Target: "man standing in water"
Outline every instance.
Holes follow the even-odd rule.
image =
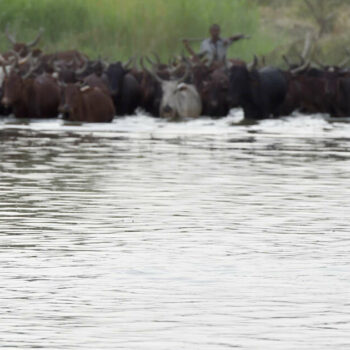
[[[210,28],[210,38],[206,39],[202,42],[199,54],[196,54],[191,47],[187,38],[183,40],[184,45],[188,52],[197,60],[203,57],[207,58],[210,63],[217,62],[225,62],[228,47],[234,42],[248,37],[244,36],[246,35],[241,34],[230,37],[226,39],[222,39],[220,36],[221,30],[220,26],[214,23]]]

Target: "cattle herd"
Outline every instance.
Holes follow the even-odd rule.
[[[326,66],[320,63],[316,64],[307,59],[306,55],[301,55],[297,64],[289,62],[288,58],[284,57],[288,69],[266,66],[261,66],[256,58],[249,64],[239,60],[230,59],[223,63],[209,62],[197,58],[175,57],[165,64],[161,61],[156,53],[151,57],[132,58],[127,63],[119,62],[108,63],[101,59],[91,60],[83,54],[75,50],[45,53],[35,47],[39,42],[42,30],[32,43],[19,43],[6,28],[6,35],[12,46],[10,50],[0,55],[1,66],[0,73],[1,94],[0,115],[14,114],[17,118],[53,118],[60,115],[71,121],[90,122],[111,122],[115,116],[132,115],[139,108],[151,115],[172,120],[179,119],[196,118],[202,115],[216,118],[226,116],[231,108],[241,107],[247,119],[259,119],[289,115],[294,111],[310,114],[319,113],[326,113],[334,117],[343,117],[350,116],[350,70],[345,67],[350,59],[347,58],[337,66]]]

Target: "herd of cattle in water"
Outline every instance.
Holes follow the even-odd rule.
[[[216,118],[226,116],[231,108],[242,107],[246,119],[259,119],[289,115],[296,110],[307,114],[326,113],[334,117],[350,117],[350,70],[345,67],[349,59],[336,66],[315,65],[301,55],[299,64],[292,64],[284,57],[288,67],[285,70],[270,66],[260,67],[257,58],[251,65],[239,60],[228,60],[224,63],[208,62],[182,56],[171,60],[165,65],[155,53],[153,59],[144,56],[138,60],[132,59],[125,63],[120,62],[108,63],[102,60],[90,60],[83,54],[75,50],[57,52],[52,54],[47,54],[36,48],[41,36],[41,31],[32,43],[19,43],[6,29],[6,34],[13,47],[0,56],[1,67],[0,72],[1,96],[0,115],[14,114],[17,118],[52,118],[61,115],[70,121],[91,122],[111,122],[115,116],[132,115],[139,108],[154,116],[173,120],[178,119],[197,118],[202,115]]]

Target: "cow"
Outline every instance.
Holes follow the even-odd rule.
[[[291,69],[285,73],[289,83],[287,95],[281,109],[282,114],[287,115],[296,110],[306,114],[323,113],[328,113],[334,116],[342,116],[341,108],[337,104],[342,103],[340,95],[342,91],[339,87],[339,80],[347,76],[349,73],[338,67],[325,67],[321,69],[310,67],[310,64],[305,64],[301,66]]]
[[[196,118],[200,116],[202,111],[202,102],[198,91],[194,85],[185,83],[184,82],[190,74],[188,66],[186,71],[182,78],[171,80],[164,80],[157,75],[155,71],[151,72],[154,77],[161,85],[162,93],[162,97],[159,110],[160,117],[172,120],[192,118]]]
[[[254,67],[250,68],[243,66],[232,66],[229,71],[229,99],[231,106],[241,106],[243,109],[245,118],[257,120],[272,116],[276,117],[280,115],[279,109],[283,102],[286,96],[288,83],[286,78],[283,73],[279,69],[272,67],[265,67],[259,70]]]
[[[39,76],[31,78],[31,70],[23,78],[15,69],[8,73],[5,67],[3,67],[5,74],[2,103],[5,107],[12,106],[14,115],[18,118],[52,118],[57,116],[58,112],[58,108],[60,101],[60,89],[55,79],[50,75],[45,73]]]
[[[103,79],[105,78],[102,76],[98,76],[98,75],[94,73],[89,75],[82,80],[84,85],[86,86],[95,87],[99,87],[106,95],[110,95],[110,92],[107,79]]]
[[[132,73],[137,80],[139,84],[141,92],[140,103],[140,107],[147,113],[153,116],[159,116],[159,109],[162,96],[162,92],[160,83],[147,71],[144,70],[138,73],[136,72]]]
[[[113,63],[109,65],[106,71],[107,78],[109,83],[110,90],[116,110],[118,116],[130,115],[134,113],[136,109],[141,103],[141,88],[139,83],[135,76],[129,72],[129,66],[132,61],[132,59],[125,64],[118,62]]]
[[[132,71],[132,73],[139,83],[141,91],[140,107],[145,111],[151,115],[155,117],[159,117],[159,111],[163,93],[160,81],[154,77],[154,75],[145,67],[144,63],[144,59],[145,58],[141,57],[140,64],[143,70],[138,72]],[[148,61],[151,63],[153,70],[157,69],[157,74],[161,79],[166,80],[170,79],[170,75],[167,69],[164,69],[164,65],[157,64],[151,61]]]
[[[228,98],[228,88],[229,86],[228,75],[225,67],[220,67],[215,69],[208,75],[207,79],[203,81],[203,85],[200,92],[203,103],[203,111],[204,115],[210,116],[215,118],[222,117],[227,115],[230,109]]]
[[[36,37],[32,42],[26,43],[21,43],[16,41],[16,37],[9,32],[9,30],[8,26],[6,26],[5,31],[5,35],[12,45],[12,50],[7,52],[3,54],[3,57],[7,59],[12,56],[13,56],[13,52],[17,53],[20,57],[26,57],[31,52],[32,48],[36,46],[39,42],[44,31],[45,30],[41,27]]]
[[[332,115],[336,117],[349,117],[350,115],[350,76],[343,76],[345,77],[341,77],[337,80],[336,95],[334,106],[334,111]]]
[[[64,97],[58,110],[63,114],[64,118],[70,121],[89,122],[111,122],[115,115],[115,109],[111,97],[98,87],[83,86],[83,87],[73,84],[67,84],[64,88]]]

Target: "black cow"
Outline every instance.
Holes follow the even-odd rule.
[[[335,105],[336,106],[334,115],[332,116],[339,117],[349,117],[350,115],[350,77],[343,77],[338,79],[337,84],[336,100]]]
[[[279,108],[283,102],[287,92],[288,82],[281,70],[271,67],[266,67],[260,70],[253,69],[251,70],[244,66],[232,66],[229,72],[229,100],[231,106],[241,106],[244,111],[245,118],[250,119],[261,119],[270,117],[272,115],[276,117],[280,115]]]
[[[123,65],[120,61],[109,65],[106,73],[108,80],[111,94],[116,109],[117,115],[121,116],[126,115],[130,115],[134,113],[136,108],[140,105],[141,93],[141,88],[139,83],[135,77],[128,71],[127,65]]]

